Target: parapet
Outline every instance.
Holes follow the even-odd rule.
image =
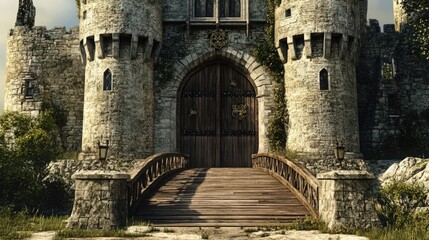
[[[30,28],[22,26],[18,26],[10,30],[9,35],[10,36],[21,36],[25,37],[26,36],[30,37],[33,36],[49,36],[47,37],[51,39],[70,38],[74,38],[78,39],[79,37],[79,27],[77,26],[71,28],[67,31],[66,27],[55,27],[51,29],[47,29],[47,27],[45,26],[36,26],[32,28]]]

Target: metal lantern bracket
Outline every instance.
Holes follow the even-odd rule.
[[[342,162],[340,161],[344,160],[345,154],[345,147],[342,143],[341,145],[337,142],[336,143],[336,147],[335,145],[334,150],[335,158],[338,160],[336,161]]]
[[[107,157],[109,146],[109,140],[106,140],[106,145],[102,145],[99,140],[98,143],[98,156],[99,160],[103,161],[107,159]]]

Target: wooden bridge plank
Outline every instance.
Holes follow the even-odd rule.
[[[222,168],[212,168],[210,169],[191,169],[180,172],[161,185],[158,190],[142,203],[139,211],[133,214],[160,226],[260,226],[290,223],[294,220],[310,215],[309,211],[303,206],[290,190],[269,175],[258,169]]]

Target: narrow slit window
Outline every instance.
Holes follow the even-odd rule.
[[[329,78],[328,71],[326,69],[322,69],[320,72],[319,76],[320,80],[320,90],[329,90]]]
[[[291,9],[287,9],[285,12],[285,16],[288,17],[292,16],[291,15]]]
[[[108,69],[104,72],[103,85],[103,89],[104,91],[108,91],[112,90],[112,74],[110,70]]]
[[[25,82],[25,89],[24,94],[25,92],[25,98],[33,98],[36,92],[36,81],[33,79],[27,79]]]

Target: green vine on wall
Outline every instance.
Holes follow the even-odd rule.
[[[274,109],[272,118],[270,119],[267,131],[267,136],[269,144],[270,150],[276,152],[285,152],[287,136],[287,122],[288,117],[285,98],[284,77],[284,66],[280,59],[275,46],[275,40],[274,36],[275,26],[275,10],[279,5],[281,1],[279,0],[268,0],[267,13],[267,25],[265,29],[265,37],[258,44],[254,50],[254,54],[257,60],[268,69],[275,79],[274,96]]]
[[[75,0],[76,5],[78,13],[78,17],[80,18],[80,11],[81,5],[80,0]]]

